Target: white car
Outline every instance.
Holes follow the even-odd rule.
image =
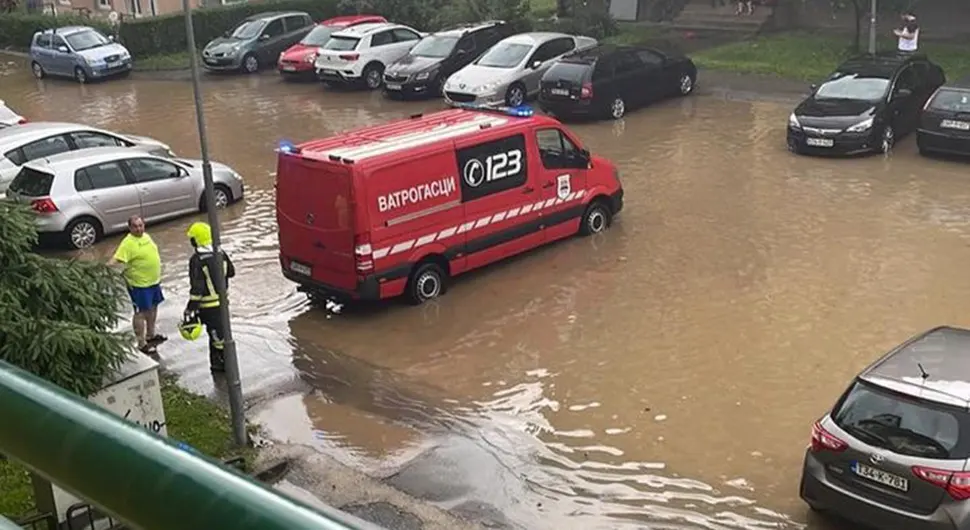
[[[7,106],[3,100],[0,100],[0,129],[11,127],[17,125],[26,123],[27,121],[24,117],[18,114]]]
[[[319,51],[313,66],[319,79],[327,83],[338,84],[356,84],[361,83],[370,90],[378,89],[382,86],[385,67],[403,57],[417,44],[424,34],[408,26],[392,23],[371,23],[357,25],[334,33]]]

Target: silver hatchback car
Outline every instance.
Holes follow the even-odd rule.
[[[68,245],[76,249],[89,247],[105,235],[125,230],[130,216],[139,215],[148,223],[160,221],[205,210],[204,187],[201,161],[161,157],[137,150],[118,147],[103,147],[65,153],[26,163],[8,189],[7,200],[29,204],[37,214],[36,224],[41,234],[63,235]],[[216,205],[224,207],[243,198],[244,189],[242,177],[227,165],[212,163]]]
[[[970,330],[940,326],[910,339],[862,371],[830,412],[813,425],[811,442],[806,454],[800,490],[801,497],[816,511],[830,512],[863,526],[889,530],[965,530],[970,528],[970,357]]]
[[[112,146],[130,147],[160,155],[175,156],[169,146],[151,138],[117,133],[81,124],[53,122],[29,122],[18,126],[0,129],[0,195],[4,192],[24,163],[37,159],[69,151],[95,147]]]

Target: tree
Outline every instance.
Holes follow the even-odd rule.
[[[119,311],[126,296],[124,284],[119,275],[103,263],[78,259],[61,259],[42,256],[32,251],[38,237],[34,222],[34,213],[23,205],[2,201],[0,205],[0,291],[0,358],[85,397],[99,391],[106,376],[121,366],[131,353],[131,339],[128,333],[114,331],[119,321]]]
[[[868,16],[871,11],[871,2],[876,1],[878,13],[899,12],[910,6],[912,2],[905,0],[827,0],[830,4],[833,11],[840,11],[851,7],[854,21],[854,32],[853,47],[854,51],[858,52],[862,50],[863,27],[863,22],[867,20]]]

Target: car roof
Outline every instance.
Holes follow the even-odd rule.
[[[375,32],[398,27],[405,27],[400,24],[388,22],[375,22],[371,23],[367,23],[350,26],[336,32],[331,36],[336,36],[353,37],[357,38],[365,36]]]
[[[575,36],[556,32],[531,32],[527,33],[521,33],[503,39],[504,42],[530,44],[535,45],[542,44],[552,39],[566,37],[575,38]]]
[[[297,15],[309,17],[308,13],[299,11],[277,11],[273,12],[268,12],[256,13],[243,20],[246,21],[263,20],[270,19],[274,19],[283,16],[293,16]]]
[[[561,61],[570,63],[591,65],[596,62],[599,58],[622,51],[649,51],[658,54],[662,57],[667,57],[668,53],[655,48],[644,46],[625,45],[608,43],[597,43],[596,45],[588,48],[581,48],[566,55]]]
[[[385,17],[378,15],[347,15],[334,17],[322,21],[317,25],[321,25],[333,27],[344,27],[367,23],[373,23],[378,22]]]
[[[940,326],[922,333],[908,340],[865,369],[860,375],[860,379],[921,399],[963,407],[970,406],[970,330],[956,327]]]
[[[110,146],[90,148],[69,151],[27,162],[25,166],[35,169],[56,174],[67,172],[72,173],[78,169],[105,162],[138,157],[151,156],[148,152],[136,149],[132,149],[125,147]]]
[[[515,117],[499,110],[493,111],[472,110],[459,108],[440,111],[425,115],[417,114],[410,118],[364,128],[318,140],[309,141],[296,146],[304,157],[335,162],[354,163],[362,162],[382,156],[393,155],[438,144],[453,146],[456,140],[488,130],[519,129],[525,124],[539,124],[559,126],[559,122],[549,117],[536,114],[529,117]]]
[[[59,35],[69,35],[80,32],[90,30],[94,30],[95,28],[87,26],[76,26],[66,26],[55,28],[48,29],[38,32],[41,33],[46,33],[50,34],[55,32]]]
[[[895,52],[884,52],[873,55],[865,54],[851,58],[842,63],[838,68],[837,72],[861,75],[869,77],[890,77],[902,67],[918,59],[926,60],[926,56],[922,54],[903,54]]]
[[[109,133],[109,131],[86,125],[74,123],[58,122],[29,122],[14,128],[8,128],[0,130],[0,153],[13,146],[17,146],[52,135],[79,130],[92,130]],[[116,133],[110,133],[118,136],[122,136]]]
[[[505,24],[505,21],[501,20],[488,20],[490,21],[462,24],[450,27],[441,31],[436,32],[432,35],[441,36],[452,36],[459,37],[471,32],[478,31],[482,29],[493,27]]]

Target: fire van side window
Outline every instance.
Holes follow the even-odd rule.
[[[527,176],[526,142],[523,133],[457,150],[458,172],[461,177],[461,188],[462,202],[467,202],[519,187],[525,184]]]
[[[545,169],[561,169],[585,167],[585,163],[579,164],[580,160],[579,156],[580,150],[557,128],[537,130],[536,137],[542,163]]]

